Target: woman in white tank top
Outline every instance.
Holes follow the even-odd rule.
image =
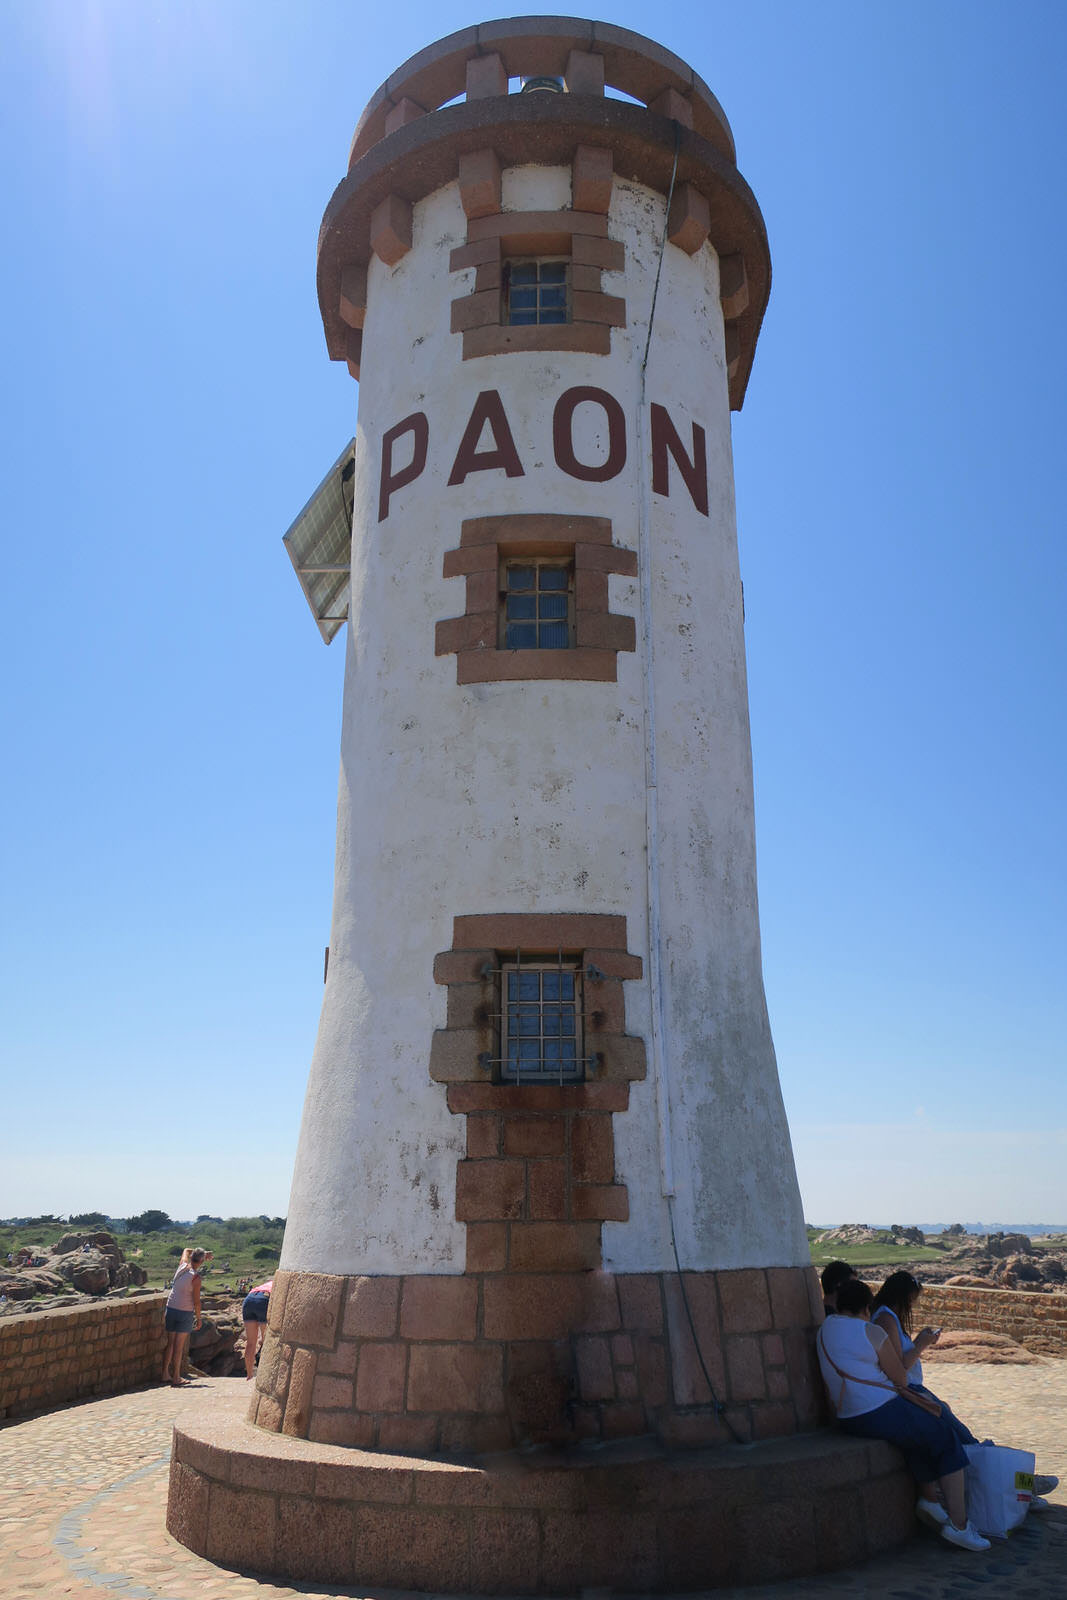
[[[201,1326],[201,1287],[200,1272],[208,1253],[202,1249],[194,1249],[183,1253],[181,1261],[174,1275],[165,1311],[165,1326],[168,1337],[163,1366],[163,1381],[176,1386],[184,1386],[188,1381],[182,1378],[181,1370],[190,1333]]]

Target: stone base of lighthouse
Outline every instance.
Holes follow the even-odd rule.
[[[592,1586],[652,1590],[700,1589],[800,1575],[861,1561],[908,1538],[913,1526],[913,1486],[890,1448],[844,1438],[823,1428],[811,1329],[819,1314],[812,1269],[776,1268],[684,1274],[530,1273],[379,1277],[278,1273],[255,1394],[193,1416],[176,1428],[167,1527],[183,1544],[218,1564],[301,1580],[460,1592],[561,1594]]]
[[[299,1582],[335,1584],[364,1593],[381,1588],[481,1594],[571,1595],[592,1587],[644,1592],[698,1590],[796,1577],[858,1563],[904,1542],[914,1532],[914,1487],[891,1447],[823,1431],[740,1446],[669,1452],[650,1439],[621,1441],[600,1448],[511,1452],[458,1462],[371,1452],[265,1433],[244,1419],[244,1394],[220,1402],[217,1392],[176,1427],[166,1525],[173,1536],[196,1553],[224,1567]]]

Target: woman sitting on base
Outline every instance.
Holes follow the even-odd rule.
[[[842,1431],[856,1436],[881,1439],[898,1447],[921,1491],[916,1514],[939,1529],[943,1539],[964,1550],[985,1551],[991,1546],[966,1519],[964,1473],[968,1458],[951,1425],[940,1414],[940,1405],[915,1392],[909,1399],[907,1375],[884,1330],[869,1324],[873,1296],[868,1286],[857,1278],[842,1283],[837,1292],[837,1311],[826,1319],[816,1339],[823,1379]]]
[[[912,1311],[921,1289],[920,1282],[905,1270],[899,1270],[890,1275],[875,1294],[871,1311],[871,1324],[884,1330],[907,1375],[908,1385],[941,1405],[942,1413],[963,1444],[978,1444],[977,1439],[946,1405],[924,1385],[921,1358],[922,1352],[938,1341],[941,1328],[924,1327],[912,1337]]]
[[[192,1249],[184,1252],[174,1276],[165,1311],[165,1326],[168,1336],[163,1366],[163,1381],[176,1386],[186,1386],[187,1380],[182,1378],[181,1370],[191,1332],[201,1326],[200,1291],[200,1269],[208,1254],[202,1249]]]
[[[824,1312],[828,1316],[837,1311],[837,1291],[844,1282],[855,1276],[852,1266],[842,1260],[833,1260],[825,1266],[820,1275],[824,1304]]]
[[[941,1405],[942,1414],[964,1446],[980,1443],[968,1428],[924,1383],[921,1353],[937,1342],[942,1329],[925,1327],[913,1335],[913,1312],[922,1290],[922,1284],[907,1270],[898,1270],[889,1276],[875,1295],[871,1315],[872,1326],[883,1328],[906,1373],[909,1387]],[[1030,1510],[1048,1510],[1048,1503],[1043,1497],[1058,1487],[1059,1479],[1053,1475],[1035,1474]]]

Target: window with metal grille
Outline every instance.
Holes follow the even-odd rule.
[[[559,1082],[584,1078],[581,1019],[581,972],[577,963],[558,960],[554,963],[520,961],[502,964],[501,1048],[500,1057],[501,1076],[507,1080]]]
[[[513,326],[563,324],[570,321],[569,284],[569,262],[565,260],[536,260],[505,262],[503,283],[504,323]]]
[[[541,560],[531,559],[504,562],[502,573],[502,600],[500,630],[500,647],[506,649],[567,649],[574,643],[573,562],[561,562],[558,558]]]

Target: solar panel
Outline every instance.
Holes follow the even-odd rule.
[[[324,642],[328,645],[347,619],[349,600],[355,440],[351,439],[283,537],[283,541]]]

